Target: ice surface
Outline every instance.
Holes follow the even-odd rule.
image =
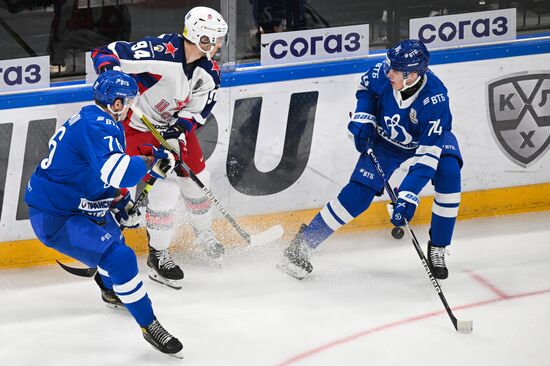
[[[178,291],[144,280],[161,323],[184,343],[185,359],[181,361],[155,352],[144,340],[130,315],[105,308],[94,281],[69,275],[56,266],[0,271],[0,365],[94,365],[158,365],[163,364],[212,365],[374,365],[457,365],[549,365],[550,331],[550,213],[535,213],[459,222],[447,262],[451,279],[442,282],[444,293],[459,320],[474,320],[474,332],[470,335],[461,335],[454,330],[407,236],[399,241],[392,239],[388,230],[336,235],[327,241],[313,257],[314,274],[300,282],[275,270],[284,243],[266,247],[229,249],[221,270],[200,259],[183,254],[175,259],[184,265],[185,277],[183,290]],[[427,226],[416,226],[412,226],[422,244],[427,241]],[[143,278],[145,274],[145,257],[139,257]]]

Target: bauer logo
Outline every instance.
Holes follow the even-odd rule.
[[[432,17],[413,19],[410,20],[410,38],[418,39],[424,42],[428,48],[443,47],[484,43],[507,40],[512,40],[516,38],[516,9],[504,9],[500,10]]]
[[[261,39],[261,65],[270,65],[312,61],[316,61],[348,57],[363,56],[368,55],[369,24],[352,26],[317,29],[304,31],[266,34],[262,34]]]
[[[49,56],[44,56],[42,57],[34,57],[0,61],[0,92],[8,92],[20,90],[25,90],[49,87]]]
[[[511,161],[520,166],[527,167],[545,154],[550,144],[550,71],[548,72],[525,72],[509,75],[490,82],[487,88],[489,118],[492,132],[499,147]]]

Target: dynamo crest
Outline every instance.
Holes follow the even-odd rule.
[[[522,167],[527,167],[539,158],[543,156],[550,144],[550,71],[532,73],[526,72],[511,74],[488,83],[488,108],[491,127],[498,146],[510,160]]]

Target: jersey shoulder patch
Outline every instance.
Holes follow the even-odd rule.
[[[198,60],[197,61],[197,67],[199,67],[207,72],[212,78],[216,86],[216,87],[220,85],[221,79],[220,68],[218,64],[215,60],[209,60],[205,57],[202,58]]]

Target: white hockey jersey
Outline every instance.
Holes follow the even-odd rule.
[[[137,101],[138,106],[155,126],[158,130],[163,131],[176,122],[179,117],[194,121],[193,129],[204,124],[216,102],[220,83],[220,70],[217,62],[204,57],[190,64],[186,64],[186,59],[184,51],[184,38],[179,34],[165,34],[158,37],[146,37],[140,41],[132,42],[118,41],[93,51],[92,58],[97,72],[118,66],[124,72],[133,76],[139,86],[140,96]],[[134,128],[143,131],[148,130],[137,116],[133,114],[130,125]]]

